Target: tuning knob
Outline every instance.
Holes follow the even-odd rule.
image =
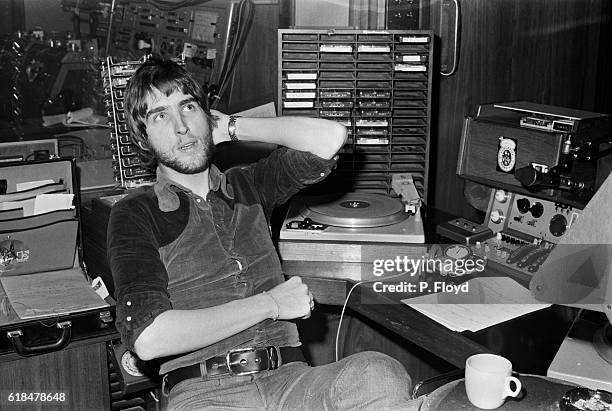
[[[564,216],[560,214],[556,214],[550,221],[549,229],[552,235],[556,237],[562,236],[565,232],[567,228],[567,220]]]
[[[490,219],[493,223],[501,223],[504,219],[505,218],[502,211],[497,209],[491,212]]]
[[[507,192],[503,190],[496,190],[495,195],[495,200],[500,203],[503,203],[507,201],[509,196]]]

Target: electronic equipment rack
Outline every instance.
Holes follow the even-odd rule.
[[[110,144],[113,155],[113,167],[116,184],[122,188],[133,188],[139,185],[154,182],[155,176],[153,172],[143,167],[136,150],[129,137],[129,129],[127,123],[127,114],[124,108],[125,89],[128,81],[143,61],[126,61],[115,64],[110,56],[101,65],[101,73],[104,89],[104,99],[107,117],[111,126],[110,139]]]
[[[330,29],[279,29],[278,34],[278,110],[280,115],[318,117],[337,121],[345,125],[349,132],[349,138],[342,149],[337,169],[323,184],[322,191],[363,191],[396,195],[391,188],[391,176],[396,173],[410,173],[422,198],[426,201],[430,128],[433,49],[433,36],[431,31]]]

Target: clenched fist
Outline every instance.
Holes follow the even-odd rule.
[[[308,318],[314,306],[314,302],[312,294],[308,289],[307,285],[303,283],[300,277],[295,276],[269,290],[268,293],[278,306],[278,319],[284,319],[286,320],[298,318]]]

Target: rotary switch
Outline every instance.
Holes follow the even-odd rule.
[[[494,223],[501,223],[504,219],[505,218],[502,211],[498,209],[491,211],[490,220]]]
[[[503,203],[507,201],[509,196],[506,191],[502,190],[496,190],[495,195],[495,200],[500,203]]]
[[[549,229],[552,235],[556,237],[562,236],[565,232],[567,228],[567,221],[566,217],[560,214],[556,214],[550,221]]]

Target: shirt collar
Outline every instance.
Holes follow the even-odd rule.
[[[166,174],[159,166],[156,172],[157,178],[153,188],[158,200],[160,211],[167,212],[175,211],[179,208],[180,202],[178,195],[178,191],[182,191],[188,194],[192,191],[172,180]],[[228,184],[226,175],[219,170],[217,166],[211,164],[209,168],[209,186],[211,191],[218,191],[220,188],[222,192],[228,198],[233,199],[233,191],[231,185]]]

